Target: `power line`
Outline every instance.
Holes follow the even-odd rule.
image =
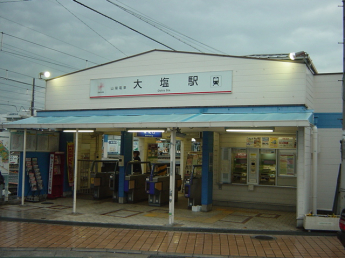
[[[27,56],[22,54],[15,53],[10,51],[3,50],[0,52],[9,53],[7,54],[17,55],[23,57],[32,58],[32,59],[48,63],[60,66],[67,68],[72,68],[70,67],[56,63],[49,61],[37,58],[31,56]],[[73,68],[73,69],[78,70],[78,69]]]
[[[32,84],[27,83],[20,81],[16,80],[3,77],[0,77],[0,79],[7,80],[23,84],[32,86]],[[35,87],[44,88],[46,88],[41,86],[36,85],[35,86]]]
[[[42,65],[41,63],[35,62],[31,60],[28,60],[27,58],[14,55],[14,57],[28,61],[29,63],[33,63],[37,64]],[[63,71],[59,69],[50,67],[51,69],[59,71],[63,73],[68,73],[65,71]],[[8,54],[10,53],[5,53],[4,51],[0,51],[1,54],[1,52],[3,53]]]
[[[14,73],[25,76],[32,78],[34,77],[32,76],[31,76],[17,72],[9,70],[9,69],[0,68],[0,70],[8,71]]]
[[[17,22],[4,17],[0,15],[0,19],[1,18],[14,23],[18,25],[22,26],[30,30],[34,31],[43,35],[59,41],[65,44],[67,44],[80,50],[82,50],[89,53],[102,58],[106,60],[110,61],[110,59],[104,57],[97,54],[91,52],[80,47],[81,46],[76,46],[70,43],[64,41],[60,39],[49,35],[36,30],[24,25]]]
[[[148,17],[144,14],[125,4],[118,0],[114,0],[117,2],[121,3],[121,4],[130,8],[135,11],[132,11],[120,5],[116,4],[109,0],[105,0],[107,1],[127,12],[139,19],[160,30],[167,34],[184,43],[188,45],[201,52],[200,50],[196,48],[176,37],[172,35],[158,27],[159,26],[160,26],[172,32],[182,36],[186,38],[186,39],[190,41],[195,42],[205,48],[208,48],[220,53],[226,54],[226,53],[207,45],[182,33],[179,32],[172,28],[167,26],[162,23],[155,20],[149,17]]]
[[[107,42],[116,49],[120,52],[125,56],[127,57],[127,55],[122,51],[110,42],[100,34],[88,25],[73,13],[63,5],[57,0],[55,1],[58,3],[64,8],[71,14],[86,26],[95,33]]]
[[[27,40],[21,38],[4,32],[0,32],[3,34],[20,40],[31,43],[32,44],[45,48],[50,50],[70,56],[80,60],[86,61],[94,64],[97,65],[97,63],[89,61],[79,57],[66,53],[65,52],[54,49],[40,44]]]
[[[21,48],[12,46],[4,43],[3,45],[6,45],[6,49],[8,46],[8,48],[12,48],[16,51],[15,49],[18,49],[24,52],[25,52],[38,56],[42,57],[48,60],[52,60],[55,61],[54,59],[48,58],[42,55],[34,53],[30,51],[22,49]],[[78,70],[81,68],[77,68],[67,65],[69,64],[65,64],[61,62],[57,63],[52,63],[54,64],[62,66],[66,66],[64,67],[72,69],[76,70]],[[40,59],[30,56],[25,56],[27,57],[35,59],[42,61],[44,61],[44,59]],[[47,60],[46,62],[48,62]]]
[[[4,3],[15,2],[19,2],[32,1],[30,0],[7,0],[9,1],[4,1],[0,2],[0,3]]]
[[[182,40],[173,35],[166,31],[165,31],[157,26],[151,23],[144,17],[143,16],[133,12],[128,9],[113,2],[109,0],[105,0],[108,2],[116,6],[126,12],[132,15],[141,20],[150,25],[167,34],[172,37],[189,46],[200,52],[202,52],[201,50]]]
[[[176,50],[172,48],[150,37],[128,26],[106,15],[90,7],[79,2],[75,0],[72,0],[75,2],[94,12],[95,12],[113,21],[114,21],[119,24],[137,33],[165,47],[174,51]]]

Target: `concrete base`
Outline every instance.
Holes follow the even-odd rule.
[[[213,210],[212,209],[212,204],[207,204],[209,205],[201,205],[201,211],[206,212]]]
[[[119,197],[119,201],[117,201],[121,204],[123,204],[127,203],[127,198],[123,197]]]

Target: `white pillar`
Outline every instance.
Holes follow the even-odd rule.
[[[75,138],[75,145],[74,162],[74,181],[73,198],[73,213],[76,213],[76,207],[77,189],[77,179],[78,157],[78,129],[76,129]]]
[[[318,140],[318,134],[317,127],[315,126],[313,126],[313,157],[312,176],[313,181],[312,192],[312,211],[315,216],[317,213],[317,186],[318,182],[317,178],[318,168],[318,145],[317,146]]]
[[[174,223],[174,214],[175,194],[175,176],[176,158],[175,160],[176,152],[176,128],[172,128],[171,132],[170,151],[170,180],[169,199],[169,225],[173,225]]]
[[[24,205],[24,199],[25,183],[25,173],[26,169],[25,168],[26,152],[26,143],[27,129],[24,129],[24,137],[23,142],[24,140],[23,147],[23,153],[22,170],[22,192],[21,205]]]

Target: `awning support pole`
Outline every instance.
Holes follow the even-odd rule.
[[[170,151],[170,180],[169,199],[169,225],[173,225],[174,223],[174,214],[175,194],[175,172],[176,162],[175,158],[176,154],[176,128],[172,128],[171,132]]]
[[[22,187],[21,194],[22,192],[21,201],[21,205],[24,205],[24,200],[25,184],[25,168],[26,152],[26,141],[27,133],[27,129],[24,129],[24,137],[23,142],[24,140],[23,147],[23,153],[22,170]]]
[[[74,150],[75,148],[74,159],[74,180],[73,187],[74,185],[73,192],[73,213],[76,213],[76,207],[77,189],[77,180],[78,156],[78,129],[76,129],[75,136],[75,143]]]

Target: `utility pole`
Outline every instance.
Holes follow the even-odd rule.
[[[343,42],[342,40],[343,48],[343,66],[342,87],[342,130],[341,151],[341,165],[340,184],[339,195],[340,205],[338,208],[338,214],[340,214],[341,209],[345,207],[345,6],[345,0],[342,0],[343,4],[342,6],[343,10]]]
[[[34,99],[35,85],[35,78],[33,78],[32,89],[32,93],[31,108],[31,116],[34,116]]]

